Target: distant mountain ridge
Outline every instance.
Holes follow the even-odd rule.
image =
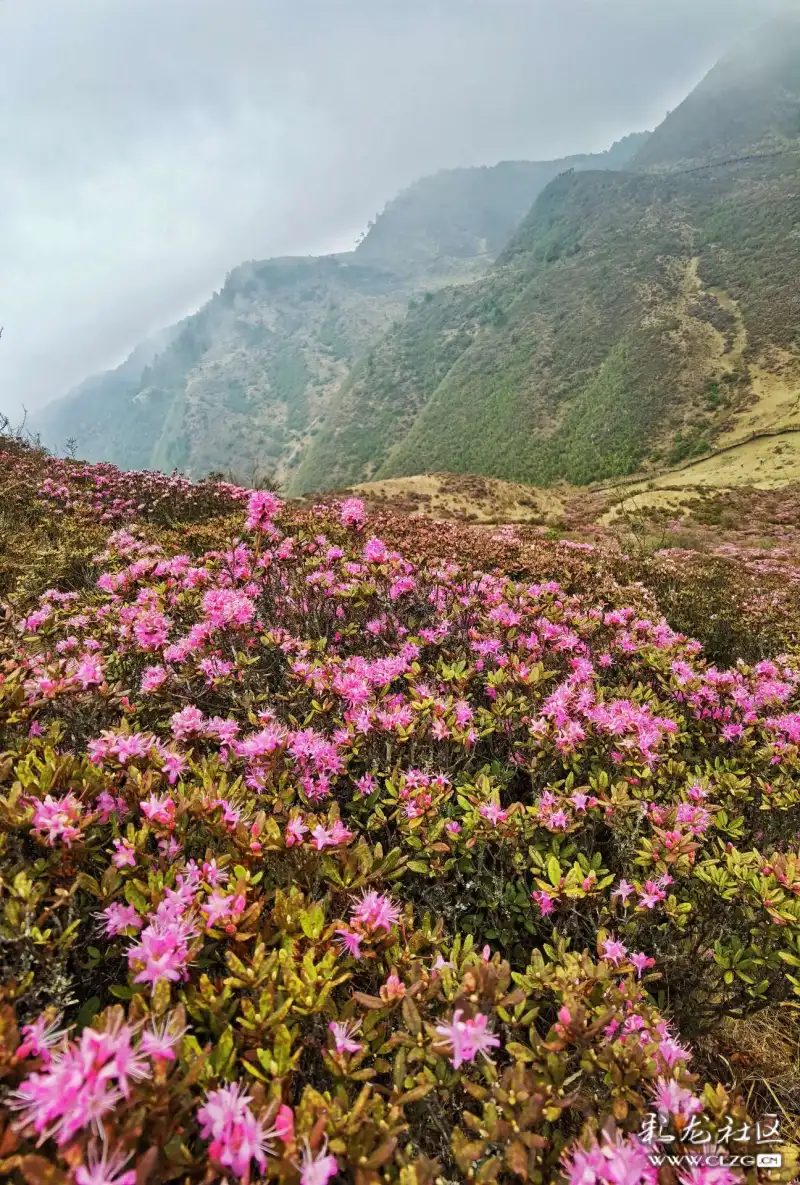
[[[573,169],[624,169],[649,139],[650,132],[627,135],[604,153],[577,155],[547,162],[505,161],[489,166],[444,170],[415,182],[389,202],[355,250],[360,261],[376,260],[393,261],[400,265],[435,260],[440,257],[466,259],[484,256],[494,259],[529,210],[536,195],[561,172]]]
[[[138,347],[120,367],[89,379],[31,418],[46,444],[59,451],[73,438],[80,454],[91,460],[108,459],[126,468],[180,468],[196,477],[213,469],[246,477],[270,472],[291,485],[317,433],[323,430],[335,395],[366,350],[406,314],[410,302],[424,301],[440,290],[469,285],[486,272],[543,187],[562,171],[624,167],[648,138],[646,132],[626,137],[604,153],[544,162],[505,162],[493,167],[447,170],[415,183],[391,201],[353,252],[330,256],[252,261],[233,269],[222,288],[199,311]]]
[[[796,145],[800,132],[800,16],[784,16],[758,30],[747,42],[734,48],[719,61],[700,83],[639,148],[632,162],[635,169],[668,169],[720,161],[744,153],[767,153]]]
[[[562,479],[581,484],[682,461],[737,438],[752,423],[795,423],[800,395],[800,18],[774,24],[724,58],[637,151],[627,172],[579,172],[557,178],[546,187],[491,269],[471,286],[436,293],[371,349],[342,386],[291,487],[299,491],[427,472],[473,473],[542,485]]]

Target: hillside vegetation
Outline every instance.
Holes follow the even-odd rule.
[[[0,1175],[14,1185],[117,1185],[273,1181],[293,1185],[429,1185],[465,1181],[567,1185],[676,1185],[655,1135],[670,1136],[670,1156],[724,1143],[737,1156],[755,1156],[759,1136],[784,1158],[779,1174],[749,1172],[748,1182],[796,1179],[800,1084],[796,1061],[800,999],[800,778],[800,598],[761,607],[774,632],[757,658],[725,660],[675,628],[676,589],[691,603],[702,586],[677,563],[641,567],[618,551],[369,512],[358,498],[303,510],[265,491],[54,459],[13,439],[0,439]],[[697,618],[706,625],[723,602],[733,651],[754,639],[742,582],[709,572]],[[741,1170],[715,1168],[714,1185],[745,1185]]]
[[[232,271],[221,290],[200,311],[137,350],[119,369],[90,379],[30,420],[47,445],[61,452],[72,439],[82,455],[131,467],[180,470],[199,476],[211,470],[234,473],[244,480],[268,473],[288,483],[320,427],[325,424],[332,399],[358,359],[412,306],[444,286],[468,284],[484,272],[526,214],[539,191],[563,170],[624,167],[648,136],[628,136],[605,153],[546,162],[505,162],[493,167],[449,170],[415,183],[387,205],[353,253],[316,258],[291,258],[245,263]]]
[[[800,73],[800,23],[769,28],[762,41],[725,59],[639,150],[628,173],[590,172],[562,175],[548,186],[487,275],[467,289],[440,291],[418,306],[367,354],[337,395],[329,417],[297,473],[292,489],[345,485],[354,481],[441,470],[476,473],[543,485],[562,478],[577,484],[627,474],[644,465],[671,466],[745,430],[752,405],[781,383],[789,405],[797,398],[798,376],[800,165],[800,93],[791,80]],[[703,129],[714,129],[719,151],[708,152]],[[695,154],[703,150],[705,165],[694,168]]]

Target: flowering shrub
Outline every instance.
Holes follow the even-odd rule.
[[[357,500],[292,516],[268,490],[251,493],[234,523],[223,518],[216,547],[158,529],[159,481],[134,475],[109,481],[137,484],[137,519],[104,534],[85,582],[57,581],[36,596],[23,578],[11,591],[0,640],[0,922],[4,972],[0,995],[0,1171],[15,1180],[96,1185],[153,1181],[274,1180],[300,1182],[570,1181],[657,1181],[639,1134],[649,1113],[679,1135],[700,1116],[713,1140],[731,1117],[748,1120],[744,1100],[702,1075],[693,1044],[721,1023],[800,996],[800,665],[786,656],[720,669],[641,601],[626,607],[605,575],[590,595],[551,579],[408,558],[380,533]],[[31,462],[30,502],[58,500],[66,516],[102,524],[108,505],[85,491],[109,469],[52,461],[54,492]]]

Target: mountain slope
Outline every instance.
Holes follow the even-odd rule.
[[[76,437],[80,453],[90,459],[108,459],[129,467],[184,469],[197,475],[212,469],[233,469],[242,476],[289,464],[320,404],[345,374],[350,361],[405,308],[409,282],[384,268],[356,264],[351,256],[277,260],[242,265],[229,274],[224,286],[201,310],[175,327],[165,348],[133,377],[131,365],[87,381],[75,392],[45,409],[32,423],[46,442],[59,446],[69,437]]]
[[[763,27],[747,43],[737,47],[720,60],[689,96],[670,115],[638,151],[633,162],[635,168],[692,167],[718,161],[747,152],[768,152],[796,146],[800,130],[800,16],[786,16]]]
[[[650,132],[627,135],[604,153],[577,155],[548,162],[506,161],[494,166],[445,170],[417,182],[394,198],[377,218],[355,251],[360,261],[378,260],[400,266],[423,262],[435,263],[439,259],[488,257],[493,260],[528,212],[537,194],[561,172],[571,169],[624,169],[647,142]]]
[[[59,450],[73,437],[81,454],[90,459],[107,459],[126,467],[181,468],[196,476],[215,468],[252,479],[266,471],[290,480],[353,363],[406,311],[409,301],[447,285],[465,284],[480,276],[527,212],[540,189],[565,168],[609,168],[626,163],[647,138],[644,134],[628,137],[605,153],[548,162],[506,162],[492,168],[450,170],[416,183],[388,205],[353,253],[319,258],[280,259],[241,265],[229,275],[223,288],[201,310],[172,329],[155,359],[138,351],[119,369],[91,379],[32,418],[45,443]]]
[[[800,396],[800,238],[800,144],[786,133],[800,123],[800,96],[788,86],[800,64],[800,41],[790,38],[795,22],[771,30],[717,68],[636,154],[637,173],[578,173],[558,178],[544,191],[492,270],[468,290],[440,292],[414,311],[369,353],[339,394],[324,431],[316,438],[296,476],[296,490],[357,481],[437,471],[469,472],[540,484],[563,478],[578,483],[625,474],[647,462],[672,463],[705,451],[735,427],[751,402],[772,385]],[[752,123],[750,91],[762,122]],[[716,141],[703,139],[710,126],[716,127]]]

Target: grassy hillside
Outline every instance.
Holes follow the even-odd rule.
[[[527,212],[535,195],[565,168],[609,168],[624,165],[647,138],[644,134],[627,137],[605,153],[548,162],[507,162],[495,167],[445,171],[416,183],[386,207],[354,253],[318,258],[281,259],[243,264],[230,274],[221,292],[157,343],[160,348],[139,348],[120,369],[91,379],[33,419],[46,444],[60,451],[72,437],[82,455],[138,468],[181,469],[197,476],[214,468],[250,481],[267,472],[288,481],[326,416],[329,404],[357,359],[396,321],[401,321],[410,302],[447,284],[460,285],[481,276]]]
[[[714,166],[621,173],[579,172],[559,177],[546,188],[492,270],[469,289],[441,291],[412,311],[361,363],[337,398],[325,429],[317,436],[294,481],[296,490],[431,471],[473,472],[542,485],[561,479],[579,483],[628,474],[643,465],[668,466],[708,451],[753,417],[753,405],[780,386],[786,412],[798,388],[800,276],[800,152],[789,146],[776,155],[762,151],[767,140],[788,130],[792,104],[800,126],[800,98],[787,89],[791,61],[800,65],[800,47],[774,37],[775,68],[772,72],[762,41],[758,64],[782,101],[755,105],[766,125],[753,128],[747,88],[739,86],[735,55],[709,76],[688,103],[693,129],[705,121],[717,128],[721,153],[739,152]],[[654,163],[653,144],[677,145],[687,116],[681,107],[639,151],[636,164]],[[724,93],[728,123],[721,121],[720,93],[731,76],[738,84]],[[691,158],[697,143],[690,138],[675,159]],[[754,81],[751,50],[744,55],[757,98],[763,94]]]

